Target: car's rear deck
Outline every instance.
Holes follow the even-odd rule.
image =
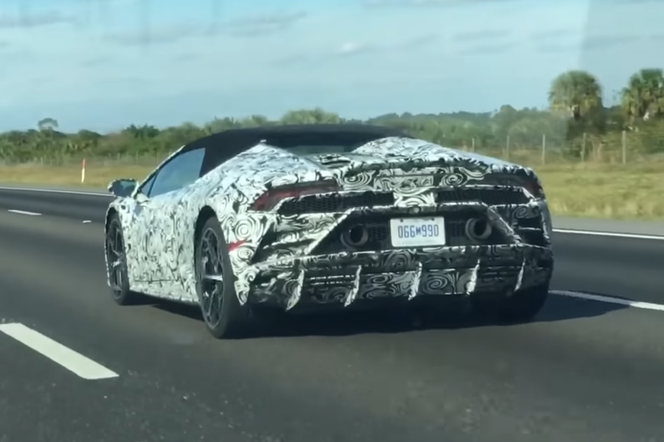
[[[505,245],[453,246],[430,248],[371,251],[350,253],[346,252],[282,260],[273,266],[263,264],[258,266],[258,275],[254,282],[250,298],[253,303],[274,303],[289,307],[302,303],[349,305],[357,300],[403,297],[410,299],[420,296],[456,295],[524,289],[545,283],[550,279],[553,268],[553,255],[550,249],[526,244]]]

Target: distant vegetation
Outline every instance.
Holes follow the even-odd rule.
[[[404,129],[413,135],[450,147],[472,149],[482,152],[510,149],[518,150],[541,149],[544,140],[548,149],[557,152],[557,156],[568,160],[607,161],[604,151],[622,151],[623,135],[628,134],[627,148],[631,157],[641,157],[664,152],[664,75],[661,69],[643,69],[633,75],[619,95],[620,105],[609,107],[604,105],[602,87],[594,76],[584,71],[570,71],[562,74],[553,80],[548,94],[549,108],[545,110],[530,108],[516,109],[506,104],[495,112],[479,113],[458,112],[449,114],[388,114],[369,119],[365,123],[385,125]],[[40,121],[36,129],[25,131],[13,131],[0,134],[0,161],[8,164],[40,161],[52,164],[85,157],[114,159],[126,157],[160,157],[196,138],[229,128],[274,124],[358,122],[321,109],[288,111],[279,121],[271,121],[258,114],[243,119],[217,118],[202,126],[189,123],[163,129],[145,125],[132,125],[119,132],[104,135],[84,129],[74,134],[59,132],[56,118],[46,118]]]

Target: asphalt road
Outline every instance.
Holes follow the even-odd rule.
[[[212,441],[309,442],[571,441],[580,442],[664,441],[664,389],[660,388],[664,362],[664,302],[661,269],[664,241],[565,234],[555,234],[557,261],[554,289],[589,293],[651,303],[631,306],[553,295],[538,320],[531,324],[507,327],[473,325],[458,306],[450,306],[447,319],[437,328],[404,328],[374,314],[311,319],[273,327],[268,336],[232,341],[216,341],[207,335],[196,310],[162,303],[121,308],[112,303],[104,280],[102,238],[105,199],[78,195],[0,193],[0,442]],[[61,348],[73,349],[80,356],[78,362]],[[85,379],[86,375],[97,374],[105,379]],[[45,335],[59,344],[45,344]]]

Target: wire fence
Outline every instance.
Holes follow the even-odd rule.
[[[653,163],[664,162],[664,152],[646,152],[642,149],[637,149],[630,141],[629,134],[623,130],[619,143],[598,142],[585,134],[575,141],[575,145],[555,143],[549,143],[545,134],[541,135],[541,144],[533,146],[513,143],[508,135],[503,146],[479,146],[474,137],[462,142],[455,146],[447,146],[459,150],[497,158],[534,167],[552,165],[593,164],[610,164],[614,165],[640,163]],[[147,153],[95,155],[92,151],[78,154],[56,153],[45,155],[37,155],[28,161],[17,161],[0,157],[0,166],[38,166],[53,167],[57,166],[74,167],[81,165],[84,160],[90,165],[101,167],[120,167],[125,166],[154,167],[165,158],[168,153]]]

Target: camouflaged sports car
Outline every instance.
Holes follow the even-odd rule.
[[[541,185],[533,170],[492,158],[442,147],[388,128],[363,125],[307,125],[233,129],[202,138],[180,148],[156,168],[143,182],[124,179],[113,181],[108,188],[116,197],[107,209],[105,246],[108,282],[117,304],[129,304],[142,294],[200,306],[207,329],[217,338],[236,336],[247,330],[245,326],[268,310],[308,311],[311,307],[340,309],[393,303],[399,310],[449,296],[466,296],[477,313],[505,321],[528,321],[540,310],[546,300],[554,263],[551,245],[551,219]]]

